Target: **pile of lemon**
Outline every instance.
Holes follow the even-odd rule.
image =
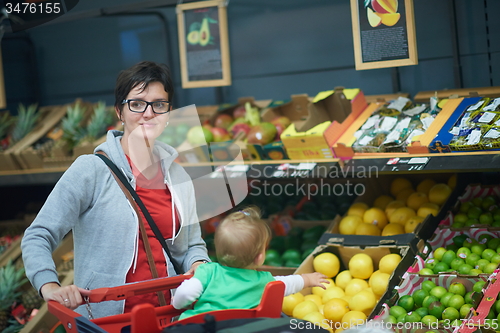
[[[394,253],[384,255],[378,262],[378,270],[374,270],[374,263],[372,258],[364,253],[358,253],[351,257],[348,263],[348,269],[339,272],[340,264],[338,257],[334,254],[329,252],[323,252],[313,259],[314,270],[327,276],[330,283],[323,285],[327,288],[313,287],[311,294],[306,295],[298,293],[284,297],[282,311],[286,314],[295,318],[309,321],[333,333],[337,333],[347,329],[352,326],[364,323],[377,303],[386,291],[391,275],[401,260],[401,255]]]
[[[373,203],[372,207],[363,202],[358,202],[351,205],[346,214],[339,223],[339,230],[340,234],[351,235],[361,235],[388,236],[414,232],[415,228],[430,214],[436,217],[441,207],[445,203],[455,186],[456,182],[456,176],[454,175],[448,179],[447,183],[438,183],[432,179],[424,179],[414,188],[412,182],[406,178],[402,177],[398,177],[393,180],[390,185],[390,195],[386,194],[378,196]]]

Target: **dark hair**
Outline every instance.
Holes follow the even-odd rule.
[[[174,90],[172,81],[170,71],[167,65],[150,61],[143,61],[127,69],[120,72],[117,78],[115,89],[115,107],[120,110],[120,114],[123,107],[122,101],[126,98],[130,91],[140,84],[145,84],[141,89],[145,89],[151,82],[159,82],[163,84],[165,90],[168,94],[169,103],[172,103]]]

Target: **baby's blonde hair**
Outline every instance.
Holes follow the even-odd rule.
[[[267,223],[261,219],[260,209],[254,205],[228,215],[219,225],[216,230],[214,240],[217,258],[218,262],[225,266],[240,268],[244,268],[252,264],[257,257],[268,244],[271,238],[271,232]]]

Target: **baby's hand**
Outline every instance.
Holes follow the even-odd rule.
[[[318,272],[313,272],[315,273],[302,274],[302,276],[304,280],[304,288],[311,287],[320,287],[324,289],[327,287],[322,284],[324,283],[328,284],[331,283],[327,280],[327,276],[323,274]]]

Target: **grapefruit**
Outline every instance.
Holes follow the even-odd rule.
[[[315,302],[311,300],[304,300],[295,306],[293,310],[292,316],[295,318],[302,319],[308,314],[312,312],[319,312],[319,309]]]
[[[398,265],[402,258],[399,254],[393,253],[383,256],[379,261],[379,271],[384,273],[391,274],[392,274],[394,270]]]
[[[405,189],[413,189],[412,183],[407,179],[402,177],[398,177],[393,180],[392,181],[390,187],[390,192],[392,196],[396,197],[398,193]]]
[[[395,200],[394,199],[392,196],[386,195],[379,195],[375,200],[373,204],[373,206],[379,208],[383,210],[385,210],[386,206],[391,202]]]
[[[455,189],[457,180],[457,174],[454,174],[448,179],[447,184],[453,191]]]
[[[286,296],[283,298],[282,311],[289,316],[292,316],[294,307],[303,301],[304,301],[304,297],[302,293],[299,292],[297,293]]]
[[[395,210],[391,215],[389,219],[390,223],[396,223],[400,224],[404,226],[408,220],[412,217],[416,215],[415,211],[411,208],[407,207],[400,207]]]
[[[439,183],[435,185],[429,190],[429,201],[438,205],[441,205],[445,203],[452,191],[451,187],[446,184],[442,183]]]
[[[361,311],[349,311],[349,312],[345,314],[342,318],[341,322],[342,324],[341,328],[348,328],[352,326],[362,325],[366,322],[367,316]]]
[[[405,203],[401,201],[396,200],[391,202],[386,206],[385,212],[387,216],[388,219],[390,219],[390,217],[394,211],[398,208],[403,207],[405,207]]]
[[[348,284],[345,289],[345,294],[348,296],[353,296],[359,292],[370,287],[366,280],[357,278],[353,278]]]
[[[342,270],[336,277],[335,282],[337,286],[345,290],[345,288],[350,281],[352,280],[352,276],[350,271],[348,270]]]
[[[334,298],[325,303],[323,309],[325,318],[333,321],[334,322],[339,322],[341,321],[343,316],[350,310],[347,301],[343,299],[337,298]]]
[[[434,216],[437,216],[439,212],[440,207],[436,204],[431,202],[429,202],[421,205],[419,209],[417,211],[417,215],[425,218],[426,217],[430,214]]]
[[[429,202],[428,198],[426,194],[422,192],[414,192],[407,198],[406,205],[411,208],[417,211],[420,206],[425,203]]]
[[[369,208],[371,209],[366,210],[363,216],[363,220],[365,223],[369,223],[374,225],[378,227],[378,228],[382,230],[388,222],[387,219],[385,212],[380,208],[375,207]]]
[[[357,203],[352,204],[349,208],[346,215],[356,215],[362,218],[364,213],[370,207],[365,203],[361,202],[357,202]]]
[[[373,262],[372,258],[368,255],[364,253],[356,253],[349,261],[348,266],[350,271],[353,278],[368,279],[374,271],[373,266]]]
[[[338,273],[340,267],[340,263],[338,257],[334,254],[329,252],[325,252],[316,256],[313,260],[313,266],[315,271],[323,274],[329,278],[335,277]]]
[[[396,200],[401,201],[405,203],[406,203],[408,199],[411,194],[415,193],[415,191],[411,188],[407,188],[400,191],[396,196]]]
[[[383,230],[381,234],[383,236],[390,236],[394,235],[403,234],[405,233],[403,225],[398,223],[389,223]]]
[[[432,179],[424,179],[418,184],[416,188],[417,192],[420,192],[425,194],[428,195],[429,191],[436,183],[437,182]]]
[[[416,215],[416,216],[411,217],[405,224],[404,227],[405,233],[410,233],[414,232],[414,231],[419,224],[423,222],[425,218]]]
[[[341,288],[336,286],[328,289],[325,291],[322,297],[322,301],[325,305],[329,300],[336,298],[342,298],[345,294],[344,290]]]
[[[349,235],[354,235],[356,230],[356,227],[361,223],[363,223],[362,217],[361,217],[357,215],[348,215],[343,218],[342,219],[339,224],[339,230],[340,234]]]
[[[376,225],[368,223],[361,223],[356,227],[355,234],[358,235],[363,235],[380,236],[381,232],[381,231]]]
[[[378,274],[373,273],[369,280],[369,284],[374,294],[378,297],[382,296],[386,291],[387,289],[390,277],[390,274],[381,272],[376,273]]]
[[[349,302],[349,308],[354,311],[360,311],[364,313],[367,317],[371,312],[375,306],[377,302],[375,295],[372,291],[365,289],[353,295]]]

